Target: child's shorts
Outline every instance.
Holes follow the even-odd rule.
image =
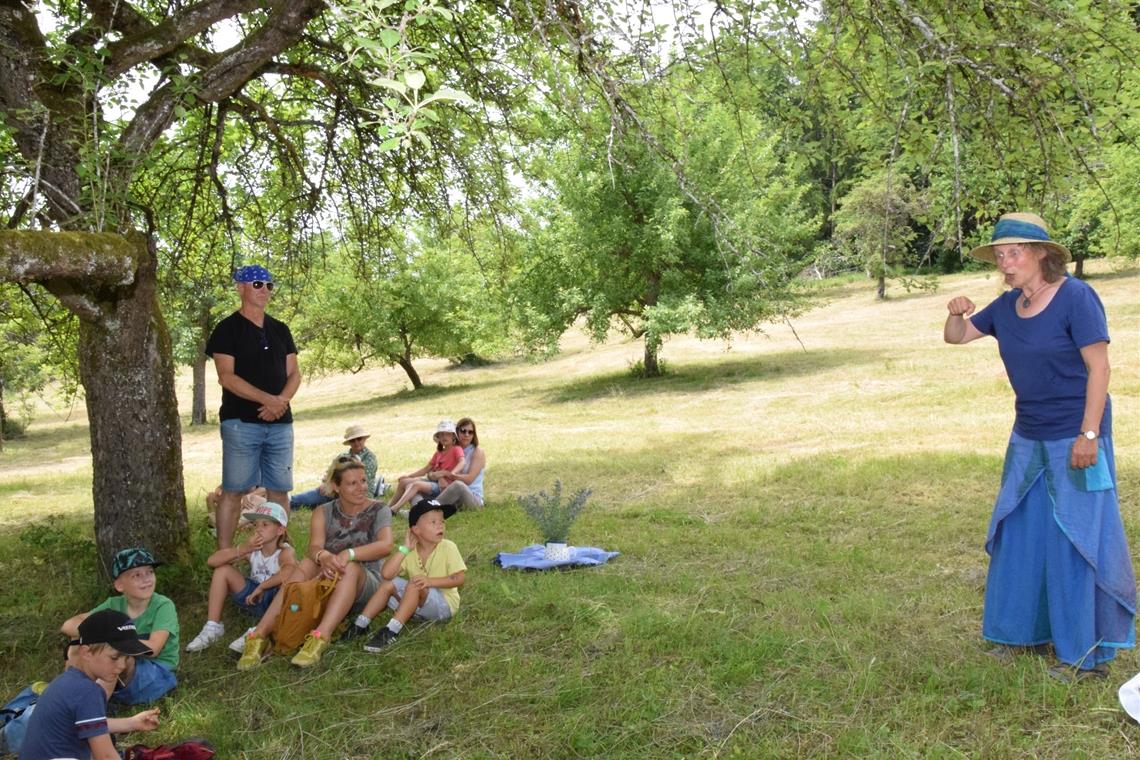
[[[246,601],[248,597],[256,588],[258,584],[250,578],[246,578],[246,584],[242,589],[232,595],[232,599],[242,612],[259,619],[265,614],[281,586],[265,590],[257,601],[251,604]]]
[[[173,670],[164,664],[148,658],[136,658],[134,675],[129,684],[120,686],[111,694],[111,699],[122,704],[131,705],[142,704],[156,701],[177,685],[177,679]]]
[[[442,489],[438,482],[424,478],[423,482],[430,484],[430,489],[424,498],[433,499],[441,493]]]
[[[430,588],[426,600],[416,610],[412,617],[433,622],[441,622],[449,620],[452,616],[451,610],[442,591],[437,588]],[[400,576],[393,579],[398,595],[402,597],[406,588],[408,581]],[[388,601],[388,606],[393,612],[399,608],[399,601],[395,596],[391,596]]]

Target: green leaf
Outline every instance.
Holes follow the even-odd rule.
[[[401,41],[402,37],[400,33],[394,29],[386,28],[379,31],[380,43],[386,48],[395,48]]]
[[[372,83],[377,86],[393,90],[402,94],[406,94],[408,87],[403,83],[394,79],[384,78],[377,78],[372,80]]]
[[[407,86],[416,91],[420,90],[423,86],[426,80],[426,78],[422,71],[418,70],[410,70],[403,75]]]
[[[476,100],[464,92],[447,87],[442,87],[431,95],[423,100],[422,104],[426,104],[437,101],[449,101],[472,105],[476,105]]]

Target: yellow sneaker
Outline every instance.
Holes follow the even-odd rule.
[[[251,636],[246,639],[242,655],[237,664],[237,670],[242,671],[249,670],[258,666],[268,657],[269,653],[268,640],[262,637],[255,636]]]
[[[307,636],[299,652],[292,658],[291,663],[296,666],[301,667],[310,667],[318,663],[324,651],[329,646],[329,642],[325,639],[310,633]]]

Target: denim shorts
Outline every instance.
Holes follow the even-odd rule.
[[[117,687],[110,698],[114,701],[128,705],[144,704],[156,701],[177,685],[177,679],[174,672],[166,665],[152,659],[139,657],[135,659],[135,671],[131,683]]]
[[[251,604],[247,602],[247,598],[259,584],[250,578],[246,578],[246,584],[242,589],[232,595],[232,599],[242,612],[255,618],[260,619],[265,613],[279,590],[280,586],[264,590],[257,602]]]
[[[293,487],[292,469],[293,457],[293,424],[273,424],[247,423],[235,418],[220,422],[221,434],[223,445],[223,464],[222,487],[225,492],[240,493],[259,485],[271,491],[289,492]]]
[[[437,588],[429,588],[426,600],[417,609],[413,615],[414,618],[435,622],[442,622],[448,620],[452,617],[452,612],[441,590]],[[396,577],[392,580],[396,587],[397,594],[402,598],[407,585],[408,581],[401,577]],[[400,602],[395,595],[388,598],[388,606],[393,612],[398,609]]]

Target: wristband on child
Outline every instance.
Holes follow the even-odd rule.
[[[327,551],[324,549],[320,549],[317,553],[314,559],[314,560],[318,565],[320,564],[320,560],[322,553],[324,553]]]
[[[348,550],[348,558],[349,562],[355,561],[355,549],[350,547]]]
[[[406,546],[401,544],[396,548],[400,553],[406,556],[410,553],[410,549]]]

